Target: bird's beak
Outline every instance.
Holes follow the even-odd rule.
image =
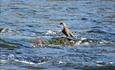
[[[63,25],[62,21],[60,24],[61,25]]]

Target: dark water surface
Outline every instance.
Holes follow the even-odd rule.
[[[102,66],[108,67],[104,70],[105,70],[109,67],[106,66],[112,66],[107,70],[114,70],[115,68],[115,16],[115,0],[0,0],[0,28],[6,28],[10,30],[8,32],[0,33],[0,38],[8,42],[11,42],[19,45],[21,47],[17,48],[6,48],[0,47],[0,70],[80,70],[84,69],[85,70],[89,67],[95,69]],[[88,41],[84,43],[80,44],[75,44],[75,46],[70,46],[66,45],[62,46],[63,45],[57,45],[59,46],[53,45],[49,46],[32,48],[31,44],[28,40],[39,37],[48,38],[60,36],[58,37],[62,37],[58,34],[54,35],[48,35],[46,31],[51,30],[55,32],[59,32],[61,28],[59,25],[59,21],[64,21],[68,25],[71,30],[75,34],[76,38],[84,39],[88,39]]]

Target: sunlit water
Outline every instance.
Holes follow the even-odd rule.
[[[0,27],[3,28],[8,28],[9,30],[10,31],[4,33],[0,33],[0,38],[8,42],[18,44],[19,48],[14,48],[8,49],[10,48],[4,48],[0,47],[0,70],[52,70],[79,70],[87,66],[115,66],[115,0],[0,0]],[[31,44],[28,40],[30,40],[38,37],[49,38],[55,37],[59,37],[64,36],[59,34],[51,35],[47,35],[47,31],[50,30],[58,33],[59,32],[61,28],[59,24],[62,20],[63,21],[68,25],[71,30],[75,34],[76,38],[83,39],[83,38],[88,39],[88,41],[80,44],[75,44],[75,46],[71,46],[65,45],[64,46],[60,45],[55,45],[40,47],[33,48],[32,49]]]

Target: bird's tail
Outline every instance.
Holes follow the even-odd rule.
[[[73,35],[73,37],[68,37],[66,38],[70,41],[76,41],[76,39]]]

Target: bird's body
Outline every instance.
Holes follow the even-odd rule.
[[[62,34],[63,32],[66,36],[67,37],[74,37],[73,33],[71,32],[70,31],[66,24],[65,23],[61,23],[59,24],[63,25]]]

